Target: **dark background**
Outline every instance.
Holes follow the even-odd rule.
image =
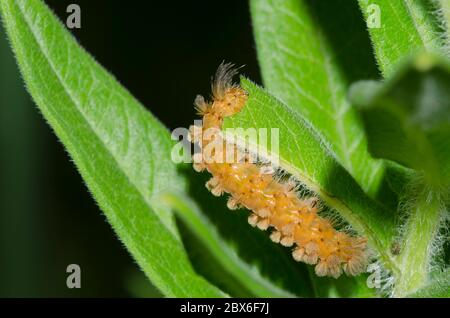
[[[1,26],[0,28],[0,127],[0,297],[99,296],[159,296],[158,292],[152,288],[117,238],[87,190],[68,155],[40,114],[24,88]],[[71,31],[84,47],[170,129],[189,126],[195,116],[192,103],[196,93],[209,94],[211,76],[222,60],[234,62],[239,65],[246,64],[243,73],[260,83],[247,0],[213,1],[182,1],[170,2],[102,0],[45,0],[64,22],[67,16],[66,8],[69,3],[79,3],[82,14],[82,29]],[[82,274],[82,289],[71,289],[66,288],[66,266],[72,263],[80,264]]]

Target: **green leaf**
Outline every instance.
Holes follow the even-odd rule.
[[[429,184],[446,187],[450,181],[450,117],[450,65],[436,57],[428,55],[420,55],[412,63],[398,72],[394,77],[384,84],[372,82],[361,82],[354,85],[350,91],[350,98],[360,107],[369,140],[369,149],[374,156],[395,161],[410,168],[423,172]]]
[[[208,264],[212,264],[212,258],[216,260],[226,272],[239,281],[243,289],[250,290],[252,296],[263,297],[289,297],[294,296],[304,297],[375,297],[375,290],[370,290],[366,285],[366,278],[361,276],[356,279],[351,277],[342,277],[338,280],[326,277],[320,278],[315,275],[313,268],[308,265],[294,261],[290,250],[272,242],[266,232],[250,227],[247,221],[248,211],[243,210],[231,211],[226,208],[226,201],[224,197],[218,198],[212,196],[206,191],[209,197],[196,200],[200,205],[196,204],[188,198],[175,194],[170,194],[168,199],[177,212],[187,225],[204,244],[201,254],[205,254],[205,249],[211,252],[211,256],[208,260]],[[195,199],[205,189],[203,180],[201,185],[192,184],[196,189],[188,194]],[[219,269],[215,269],[217,275],[226,276]],[[214,209],[209,208],[214,205]],[[230,290],[230,294],[235,295]]]
[[[368,22],[368,27],[380,69],[385,77],[390,76],[404,59],[422,51],[435,52],[442,52],[446,45],[446,38],[441,29],[442,22],[435,13],[437,10],[432,1],[428,0],[358,0],[362,11]],[[380,25],[374,24],[378,14]]]
[[[268,147],[261,144],[257,144],[247,138],[246,143],[250,150],[255,151],[259,149],[266,153],[269,161],[276,162],[278,157],[279,164],[282,169],[293,176],[310,190],[319,195],[328,206],[334,209],[362,235],[368,238],[371,247],[375,249],[388,269],[395,273],[397,269],[391,258],[389,251],[395,232],[395,215],[387,211],[380,205],[368,197],[344,168],[337,162],[324,145],[316,131],[306,120],[266,92],[246,79],[241,79],[241,85],[249,94],[249,99],[243,110],[238,114],[224,120],[224,128],[240,128],[226,134],[227,138],[237,138],[242,141],[245,137],[245,130],[249,128],[266,128],[269,132],[273,129],[279,129],[279,147]]]
[[[450,298],[450,269],[446,269],[437,275],[425,286],[413,293],[407,296],[409,297],[418,298]]]
[[[350,91],[350,99],[360,106],[369,141],[369,149],[374,156],[392,160],[417,171],[410,181],[409,189],[405,192],[402,206],[408,217],[402,230],[401,251],[396,259],[401,274],[394,289],[394,296],[404,296],[426,284],[429,279],[429,274],[435,251],[436,239],[445,219],[446,212],[445,203],[448,199],[450,179],[450,109],[450,66],[439,58],[428,54],[421,54],[397,73],[385,83],[369,82],[360,82],[353,85]]]
[[[224,269],[238,281],[256,297],[292,297],[295,295],[278,286],[267,277],[262,274],[257,266],[248,263],[240,257],[238,252],[232,245],[225,241],[213,223],[201,212],[200,207],[187,197],[181,194],[166,193],[162,195],[162,199],[173,207],[180,217],[203,243],[217,261],[221,264]],[[286,272],[287,276],[294,280],[297,279],[296,274],[289,265],[282,261],[283,256],[271,253],[271,259],[279,263]],[[300,286],[308,287],[308,277],[303,277],[303,281],[299,279]],[[270,253],[270,250],[261,251],[261,256],[265,253]],[[304,293],[308,289],[304,288],[303,296],[313,296]],[[258,245],[253,247],[258,250]],[[238,220],[246,225],[242,220]],[[228,214],[234,212],[228,211]],[[272,244],[273,247],[277,245]]]
[[[121,240],[153,283],[167,296],[192,297],[219,297],[225,295],[193,271],[180,239],[169,209],[155,199],[162,191],[184,191],[184,180],[178,176],[175,165],[170,160],[171,142],[169,132],[75,42],[70,34],[43,3],[37,0],[2,0],[0,4],[2,17],[27,86],[35,102],[70,154],[93,195]]]
[[[227,196],[218,197],[212,196],[205,186],[206,181],[211,177],[208,173],[198,174],[189,165],[185,172],[190,181],[188,195],[177,193],[169,194],[174,200],[168,200],[176,213],[187,227],[187,231],[182,232],[184,241],[188,249],[193,265],[211,281],[233,296],[246,297],[251,296],[266,297],[270,294],[276,297],[292,295],[303,297],[310,297],[319,296],[313,288],[307,265],[293,261],[290,250],[272,242],[267,233],[248,225],[248,211],[243,210],[231,211],[227,208]]]
[[[420,183],[420,181],[415,181],[408,194],[408,198],[413,202],[405,202],[408,208],[407,212],[408,218],[402,230],[402,236],[400,242],[400,252],[396,259],[401,275],[397,280],[395,287],[393,290],[393,296],[402,297],[422,287],[428,283],[430,278],[430,272],[433,267],[433,262],[436,263],[436,254],[439,255],[439,249],[443,242],[439,237],[439,233],[446,220],[447,213],[442,195],[434,189]]]
[[[282,2],[271,0],[251,0],[250,5],[259,61],[265,86],[269,92],[280,100],[295,114],[306,118],[316,130],[325,144],[333,153],[338,161],[353,176],[366,192],[372,195],[377,193],[384,171],[382,162],[372,159],[367,150],[367,144],[362,125],[356,111],[346,99],[349,84],[358,79],[377,76],[377,71],[372,55],[364,24],[357,4],[352,1],[325,1],[287,0]]]

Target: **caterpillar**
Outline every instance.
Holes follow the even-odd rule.
[[[293,247],[292,253],[293,259],[315,266],[315,273],[319,276],[329,276],[337,279],[344,271],[347,275],[356,275],[364,271],[368,264],[367,242],[365,238],[353,236],[335,229],[329,220],[318,215],[318,197],[301,198],[297,192],[295,184],[291,181],[284,181],[277,177],[271,165],[254,162],[252,154],[234,144],[227,142],[221,133],[222,124],[225,117],[231,116],[241,111],[249,98],[248,93],[232,80],[238,71],[231,63],[221,63],[212,81],[212,101],[206,101],[203,96],[197,95],[194,104],[197,111],[202,118],[202,126],[192,125],[189,130],[189,140],[199,146],[200,151],[193,155],[193,168],[198,172],[206,170],[213,176],[205,185],[216,197],[228,192],[227,206],[231,211],[243,207],[251,211],[248,221],[249,224],[262,230],[272,229],[270,236],[271,240],[287,247]],[[222,160],[231,149],[235,161]],[[211,152],[211,144],[215,146]],[[207,153],[206,148],[210,148]]]

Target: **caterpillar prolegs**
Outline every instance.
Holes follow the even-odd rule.
[[[206,169],[212,176],[206,185],[213,195],[219,196],[225,193],[230,195],[227,205],[230,210],[244,207],[253,212],[248,219],[249,224],[263,230],[272,228],[270,239],[287,247],[293,247],[292,255],[295,260],[314,265],[317,276],[330,276],[336,278],[344,272],[349,275],[356,275],[366,270],[368,257],[365,238],[353,236],[335,229],[332,225],[331,221],[318,215],[317,197],[305,198],[299,197],[294,183],[277,178],[271,166],[253,162],[252,155],[236,145],[227,143],[221,133],[223,118],[239,113],[246,103],[249,95],[238,85],[233,83],[232,79],[238,72],[232,65],[221,63],[212,82],[212,102],[207,102],[200,94],[195,100],[195,105],[199,114],[203,116],[202,126],[190,126],[190,140],[198,144],[201,150],[194,155],[194,169],[199,172]],[[231,148],[235,161],[223,160]],[[213,151],[204,151],[214,144]]]

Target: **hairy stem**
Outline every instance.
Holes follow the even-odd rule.
[[[405,227],[402,250],[398,258],[398,265],[401,273],[397,280],[393,293],[393,297],[402,297],[413,292],[426,284],[430,270],[430,265],[433,254],[433,243],[439,231],[444,210],[441,196],[439,192],[426,186],[422,185],[417,193],[417,199],[410,209],[410,215]]]

